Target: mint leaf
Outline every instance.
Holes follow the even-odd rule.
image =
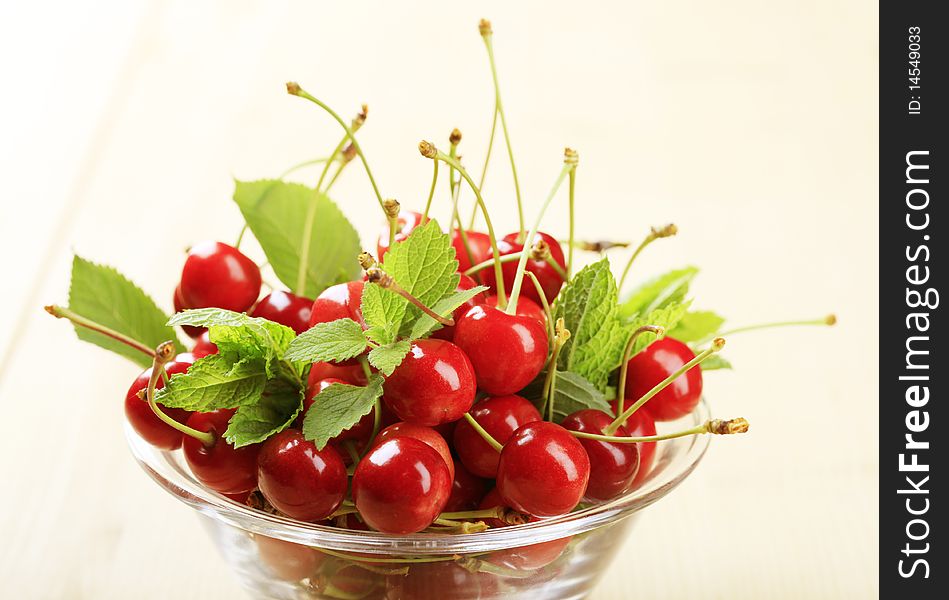
[[[554,393],[554,414],[555,422],[559,423],[567,416],[577,411],[585,409],[597,409],[612,415],[611,407],[602,392],[582,376],[575,373],[564,371],[558,371],[555,376],[556,382]],[[534,404],[545,418],[547,413],[546,398],[542,395],[544,379],[547,375],[544,371],[532,385],[530,391],[534,391]],[[539,387],[535,387],[539,380]]]
[[[156,393],[155,401],[169,408],[181,408],[186,410],[205,412],[217,409],[234,408],[259,402],[268,380],[264,360],[241,359],[234,363],[231,355],[212,354],[198,360],[184,373],[171,377],[166,386]]]
[[[402,362],[411,348],[411,342],[408,340],[402,340],[385,345],[377,347],[370,351],[368,358],[369,363],[385,375],[389,376]]]
[[[640,327],[648,325],[661,326],[668,332],[674,329],[687,312],[692,301],[681,303],[675,303],[662,308],[656,309],[647,314],[634,318],[628,327],[630,334]],[[636,355],[657,339],[653,334],[646,333],[638,337],[631,351],[630,357]],[[627,336],[624,346],[628,340]]]
[[[449,317],[453,311],[478,294],[488,290],[489,288],[485,286],[476,286],[467,290],[457,291],[436,302],[431,308],[437,314],[444,317]],[[430,316],[423,313],[413,325],[408,337],[413,340],[423,337],[434,330],[440,329],[443,326]]]
[[[719,331],[725,320],[724,318],[711,311],[690,311],[683,316],[672,330],[666,332],[667,335],[683,342],[699,341],[709,338]]]
[[[725,369],[732,369],[733,367],[731,363],[726,359],[718,354],[712,354],[703,361],[700,366],[701,370],[705,371]]]
[[[304,296],[314,298],[331,285],[355,279],[361,272],[356,258],[361,249],[358,234],[336,205],[327,197],[304,185],[276,180],[260,180],[249,182],[237,181],[234,196],[248,226],[260,244],[277,277],[292,290]],[[298,278],[301,258],[306,253],[305,289],[298,290]]]
[[[396,281],[400,286],[426,306],[431,306],[456,289],[460,277],[457,271],[458,263],[448,235],[442,232],[436,221],[432,220],[417,228],[403,241],[392,246],[383,259],[382,269]],[[376,343],[383,345],[393,342],[398,336],[408,336],[422,312],[400,296],[373,284],[366,284],[362,300],[362,313]]]
[[[365,387],[334,383],[322,391],[314,398],[314,402],[307,411],[304,419],[303,428],[304,438],[314,441],[318,450],[322,450],[330,439],[356,424],[360,419],[371,411],[376,400],[383,394],[383,377],[373,373]]]
[[[76,255],[73,259],[69,297],[69,310],[127,336],[151,348],[155,348],[164,341],[175,340],[179,352],[185,350],[177,341],[176,332],[165,324],[168,317],[145,292],[113,268],[88,261]],[[83,327],[75,326],[78,338],[119,354],[144,367],[150,366],[152,361],[147,355],[111,338]]]
[[[622,318],[628,321],[637,316],[666,306],[672,303],[681,301],[687,294],[690,283],[698,273],[697,267],[690,266],[668,272],[645,283],[631,293],[627,299],[620,304],[619,313]]]
[[[286,360],[310,363],[324,361],[340,361],[349,359],[359,355],[366,349],[366,338],[360,324],[351,319],[343,318],[330,322],[320,323],[296,337],[290,344],[285,354]]]
[[[273,379],[268,382],[258,402],[252,405],[241,406],[230,419],[228,427],[224,434],[225,439],[237,448],[260,442],[290,426],[302,410],[304,395],[302,387],[287,379]]]

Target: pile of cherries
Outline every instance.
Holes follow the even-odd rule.
[[[564,515],[581,503],[607,500],[631,490],[649,474],[655,458],[656,442],[620,443],[576,437],[573,432],[604,434],[615,416],[591,408],[570,414],[561,424],[546,421],[532,402],[518,394],[541,374],[549,354],[548,324],[536,289],[526,286],[513,315],[499,309],[497,296],[482,293],[454,311],[455,326],[438,330],[432,337],[414,341],[405,359],[384,381],[380,417],[384,428],[374,433],[375,413],[371,412],[320,450],[302,434],[303,412],[294,425],[258,444],[235,448],[222,437],[234,410],[221,410],[205,413],[163,408],[167,415],[210,438],[186,435],[159,420],[142,396],[151,376],[150,368],[138,376],[126,393],[126,417],[142,438],[164,450],[181,449],[195,477],[208,487],[239,502],[248,502],[302,521],[397,534],[418,532],[439,524],[478,521],[495,528],[513,521],[486,516],[485,509],[501,508],[528,520]],[[236,248],[219,242],[204,242],[191,247],[174,295],[175,309],[218,307],[262,317],[284,324],[299,333],[317,324],[348,317],[362,324],[361,300],[365,279],[331,286],[313,300],[277,290],[259,300],[262,276],[257,265]],[[676,420],[694,410],[702,393],[701,369],[694,368],[672,381],[610,436],[655,436],[655,421]],[[627,406],[696,357],[686,344],[666,336],[630,359],[624,395]],[[309,370],[305,409],[309,409],[323,389],[334,383],[365,385],[367,372],[357,358],[339,363],[315,363]],[[556,237],[538,233],[559,270],[548,259],[527,261],[527,269],[536,276],[547,303],[554,302],[563,284],[564,253]],[[480,231],[453,231],[452,238],[461,272],[492,258],[488,236]],[[196,340],[191,352],[178,355],[164,366],[168,376],[185,372],[195,360],[217,351],[204,330],[191,327],[185,331]],[[516,567],[534,567],[557,556],[566,542],[558,539],[557,547],[523,557],[513,551],[500,562]],[[460,275],[459,290],[481,283],[497,290],[492,269]],[[422,220],[418,213],[402,211],[396,241],[404,240]],[[498,242],[502,254],[521,253],[525,246],[514,232]],[[513,261],[504,263],[505,286],[510,290],[515,276]],[[388,228],[377,243],[380,260],[389,248]]]

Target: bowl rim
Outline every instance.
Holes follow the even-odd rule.
[[[415,556],[488,552],[565,538],[615,523],[656,502],[680,484],[697,466],[709,446],[710,436],[700,435],[663,441],[653,470],[640,487],[614,499],[560,516],[520,525],[490,529],[484,532],[460,534],[422,533],[395,535],[369,531],[350,530],[304,522],[252,509],[204,487],[189,473],[178,451],[162,451],[150,445],[126,422],[126,436],[133,456],[151,478],[169,493],[211,519],[252,533],[300,544],[333,550],[373,554]],[[710,418],[709,406],[704,398],[691,414],[676,422],[657,424],[672,431],[701,424]],[[672,453],[670,464],[661,464],[660,459]]]

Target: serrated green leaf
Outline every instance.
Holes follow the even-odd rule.
[[[69,310],[127,336],[152,349],[169,340],[175,341],[178,352],[184,351],[171,327],[166,326],[167,316],[146,293],[113,268],[88,261],[75,255],[73,259],[69,297]],[[144,367],[150,366],[152,361],[147,355],[111,338],[83,327],[75,326],[76,334],[80,339],[117,353]]]
[[[260,399],[267,382],[267,374],[264,359],[240,359],[234,363],[231,355],[211,354],[198,360],[184,373],[171,377],[166,386],[157,392],[155,398],[158,403],[170,408],[179,408],[187,410],[205,412],[218,409],[232,408],[257,403]]]
[[[567,416],[577,411],[585,409],[597,409],[612,415],[611,408],[603,393],[581,375],[565,371],[558,371],[556,375],[556,382],[554,392],[554,416],[555,422],[559,423]],[[546,398],[542,396],[543,382],[547,372],[543,372],[525,393],[532,393],[532,401],[545,418],[547,414]],[[536,385],[537,381],[541,382],[539,388]]]
[[[361,303],[361,310],[364,320],[367,324],[366,336],[377,344],[384,345],[395,341],[401,326],[401,319],[404,315],[404,308],[408,303],[405,299],[391,291],[371,283],[365,283]]]
[[[431,308],[437,314],[443,317],[449,317],[453,311],[475,296],[489,289],[487,286],[476,286],[466,290],[457,291],[436,302]],[[408,337],[413,340],[421,338],[434,330],[440,329],[442,325],[429,315],[423,313],[413,325]]]
[[[408,340],[402,340],[386,345],[377,347],[371,350],[368,356],[368,360],[371,365],[387,376],[391,375],[395,368],[400,365],[408,353],[411,347],[411,342]]]
[[[650,325],[663,327],[667,332],[673,330],[688,311],[691,301],[676,303],[654,310],[647,314],[634,318],[628,326],[629,335],[639,327]],[[637,354],[658,338],[648,333],[638,337],[631,351],[630,356]],[[627,337],[623,344],[625,348],[629,338]]]
[[[314,402],[307,411],[304,419],[303,428],[304,437],[314,442],[318,450],[322,450],[330,439],[356,424],[360,419],[371,411],[376,400],[383,394],[383,377],[373,373],[365,387],[334,383],[315,396]]]
[[[706,371],[726,369],[733,369],[732,363],[718,354],[712,354],[703,361],[700,366],[702,371]]]
[[[303,296],[314,298],[331,285],[355,279],[360,273],[357,256],[361,249],[357,232],[335,204],[327,197],[304,185],[276,180],[260,180],[248,182],[237,181],[234,197],[250,229],[260,244],[277,277],[292,290]],[[297,284],[301,259],[305,252],[308,257],[306,264],[305,286],[301,293]]]
[[[360,324],[351,319],[343,318],[330,322],[320,323],[299,335],[291,342],[285,354],[286,360],[310,363],[324,361],[340,361],[349,359],[359,355],[366,349],[366,338]]]
[[[298,416],[303,406],[304,393],[302,387],[294,382],[286,379],[273,379],[268,382],[258,402],[252,405],[241,406],[230,419],[228,427],[224,434],[225,439],[237,448],[264,441],[271,436],[289,427]]]
[[[720,330],[725,320],[724,318],[711,311],[689,311],[682,317],[674,328],[666,333],[668,336],[683,342],[689,342],[703,340],[711,337]]]
[[[689,285],[699,271],[696,267],[689,266],[681,269],[670,271],[646,282],[636,289],[620,304],[618,313],[622,319],[629,321],[638,315],[644,314],[682,300],[688,292]]]

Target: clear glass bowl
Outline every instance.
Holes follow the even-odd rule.
[[[329,527],[301,522],[251,509],[203,487],[191,474],[180,452],[165,452],[152,447],[127,426],[126,431],[132,452],[143,469],[165,490],[197,510],[220,552],[253,598],[302,599],[469,600],[524,597],[533,600],[581,599],[589,594],[619,548],[639,511],[665,496],[694,470],[709,445],[709,436],[694,436],[658,442],[654,468],[638,488],[616,499],[565,515],[529,524],[492,529],[479,533],[450,535],[426,533],[399,536]],[[692,414],[676,422],[660,423],[660,433],[694,426],[709,420],[709,409],[704,400]]]

